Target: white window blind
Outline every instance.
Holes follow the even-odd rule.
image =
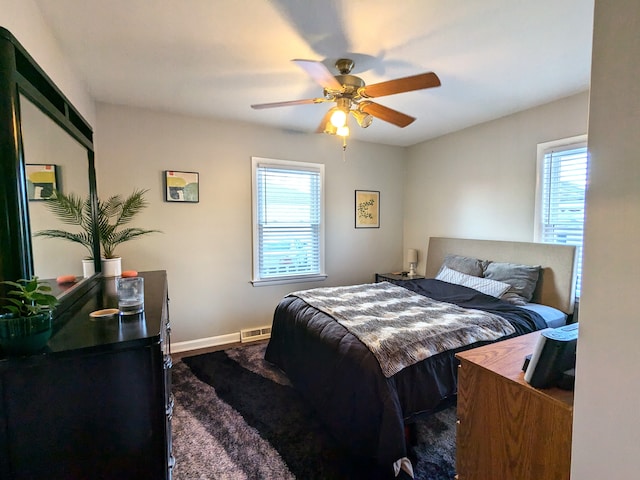
[[[542,160],[541,189],[540,196],[539,241],[550,243],[573,245],[577,246],[577,269],[576,296],[580,295],[585,207],[585,195],[587,182],[588,158],[587,143],[583,143],[552,147],[544,150]]]
[[[324,277],[323,266],[323,165],[267,159],[253,158],[254,182],[254,284],[262,282],[280,283],[284,280],[301,281],[308,277],[314,280],[319,276]]]

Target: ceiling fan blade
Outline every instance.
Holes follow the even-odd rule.
[[[362,111],[382,120],[393,124],[399,127],[403,128],[411,124],[415,119],[415,118],[385,106],[372,102],[366,101],[360,103],[359,108]]]
[[[321,103],[327,101],[326,99],[322,98],[314,98],[312,99],[307,99],[288,101],[268,103],[259,104],[255,104],[251,105],[251,108],[256,109],[262,109],[278,107],[299,105],[317,103]]]
[[[342,86],[335,77],[322,62],[309,60],[295,59],[292,61],[305,71],[309,76],[321,86],[326,89],[336,91],[342,91]]]
[[[411,76],[369,85],[363,87],[359,93],[365,98],[373,98],[412,91],[440,86],[441,84],[437,75],[431,72]]]

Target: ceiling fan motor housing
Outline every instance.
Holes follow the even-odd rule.
[[[336,75],[335,77],[338,82],[344,87],[344,91],[342,95],[348,97],[353,97],[357,93],[358,89],[365,86],[365,82],[359,77],[352,75],[346,74],[344,75]]]

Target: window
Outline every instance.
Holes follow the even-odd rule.
[[[588,154],[585,135],[556,142],[552,142],[538,145],[539,178],[537,191],[536,214],[536,240],[540,242],[573,245],[577,246],[577,269],[576,296],[580,296],[582,261],[582,251],[585,209],[585,194],[587,182]]]
[[[262,285],[321,280],[327,277],[324,272],[324,215],[323,211],[324,165],[252,157],[253,205],[253,285]]]

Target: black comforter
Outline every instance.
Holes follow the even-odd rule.
[[[407,455],[403,425],[414,415],[435,410],[444,401],[455,395],[457,390],[457,363],[454,353],[483,344],[477,343],[435,355],[401,371],[390,378],[385,378],[375,357],[358,339],[332,318],[307,304],[297,297],[285,297],[275,309],[271,338],[265,354],[265,359],[281,368],[300,392],[312,405],[321,419],[333,433],[336,439],[355,454],[372,458],[386,468]],[[508,320],[516,330],[516,336],[546,327],[544,320],[537,314],[468,288],[432,279],[422,279],[403,282],[404,287],[434,299],[499,314]]]

